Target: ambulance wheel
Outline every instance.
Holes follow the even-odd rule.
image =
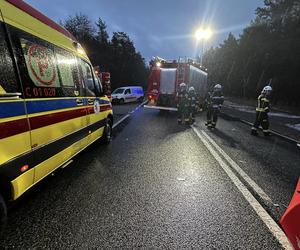
[[[3,233],[6,225],[7,217],[7,209],[6,204],[2,196],[0,194],[0,237]]]
[[[112,138],[113,129],[112,126],[112,122],[110,118],[107,118],[106,121],[106,125],[105,123],[103,135],[101,139],[104,144],[109,144],[111,142]]]
[[[138,99],[138,102],[142,103],[144,99],[145,98],[141,97]]]
[[[120,99],[119,102],[120,104],[124,104],[125,102],[124,98]]]

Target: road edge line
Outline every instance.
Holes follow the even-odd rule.
[[[241,181],[234,173],[226,163],[218,154],[214,149],[212,145],[206,140],[196,128],[196,127],[192,125],[192,129],[218,163],[230,179],[240,192],[256,213],[264,223],[272,234],[278,241],[284,249],[293,249],[287,237],[283,231],[268,213],[253,195]]]
[[[113,129],[117,127],[119,125],[125,120],[130,117],[130,115],[137,111],[139,109],[149,101],[148,100],[144,101],[144,102],[140,104],[132,110],[128,112],[128,113],[115,123],[114,123],[112,127]]]
[[[274,205],[273,201],[258,184],[241,168],[225,151],[209,136],[206,132],[202,130],[201,132],[215,148],[224,158],[229,164],[245,181],[259,196],[262,199],[273,204]]]

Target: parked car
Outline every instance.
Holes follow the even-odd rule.
[[[127,86],[129,87],[124,87],[118,88],[112,92],[112,102],[115,103],[124,103],[133,102],[137,101],[142,102],[144,98],[144,92],[142,87],[138,86]]]

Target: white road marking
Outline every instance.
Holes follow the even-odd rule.
[[[179,109],[171,107],[167,107],[157,106],[146,105],[144,106],[145,108],[156,109],[163,110],[176,111]]]
[[[73,163],[73,159],[72,159],[68,161],[61,166],[62,169],[66,168],[66,167],[72,163]]]
[[[127,114],[123,117],[117,122],[113,125],[113,129],[114,128],[117,126],[130,116],[130,114]]]
[[[113,128],[114,128],[116,127],[125,120],[129,117],[130,117],[130,114],[132,114],[140,108],[149,101],[145,101],[139,105],[133,110],[129,112],[118,121],[114,124],[113,125],[112,129]]]
[[[204,131],[203,130],[201,131],[203,134],[208,140],[215,148],[226,160],[232,167],[235,171],[237,171],[240,176],[247,182],[249,186],[251,186],[256,193],[263,199],[269,202],[273,203],[270,197],[264,192],[262,188],[257,185],[241,168],[227,153],[225,153],[221,147]]]
[[[251,206],[270,231],[278,241],[284,249],[293,249],[289,241],[284,233],[281,229],[267,212],[256,199],[242,182],[238,178],[223,159],[219,155],[213,147],[201,133],[197,130],[195,126],[191,125],[193,130],[218,163],[234,184]]]

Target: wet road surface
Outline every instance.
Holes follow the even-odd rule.
[[[10,208],[6,236],[0,241],[2,248],[8,249],[15,248],[22,249],[35,248],[84,249],[91,248],[114,249],[130,249],[134,248],[153,249],[281,249],[280,244],[240,191],[221,167],[219,163],[190,126],[177,126],[175,114],[140,108],[115,130],[114,140],[107,146],[96,143],[77,156],[72,164],[62,170],[57,171],[54,176],[47,178]],[[297,176],[300,159],[297,149],[289,148],[288,144],[275,138],[254,138],[249,135],[249,126],[233,121],[220,119],[216,131],[208,131],[204,126],[203,114],[197,118],[195,129],[200,132],[204,131],[211,138],[270,196],[271,202],[266,202],[252,192],[275,220],[279,219],[291,197]]]

